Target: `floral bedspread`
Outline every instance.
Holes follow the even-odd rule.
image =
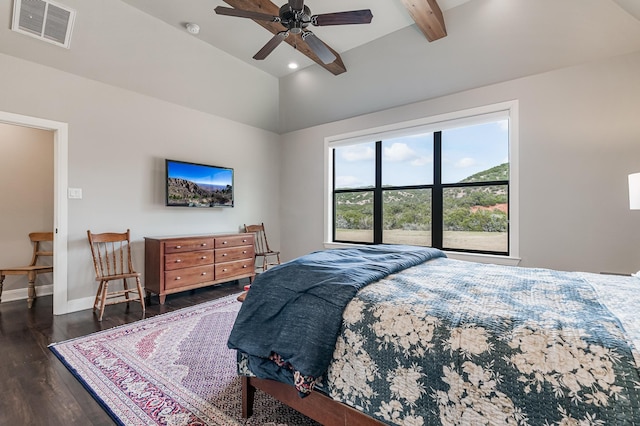
[[[636,279],[471,263],[442,258],[432,260],[388,277],[361,289],[344,311],[343,325],[327,375],[318,387],[335,399],[355,407],[388,424],[409,425],[640,425],[640,376],[634,357],[633,338],[624,329],[635,324],[623,324],[599,298],[597,293],[607,293],[607,280],[615,280],[612,291],[628,292],[625,296],[611,296],[610,300],[640,309],[640,281]]]
[[[342,315],[346,306],[360,289],[389,275],[437,257],[445,257],[444,253],[437,249],[404,245],[372,245],[314,252],[277,266],[256,277],[237,317],[228,340],[228,347],[248,355],[248,362],[253,372],[259,377],[276,379],[293,385],[303,394],[310,392],[318,377],[327,371],[342,323]]]

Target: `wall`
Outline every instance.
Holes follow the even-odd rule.
[[[53,132],[0,123],[0,195],[2,199],[0,207],[0,267],[8,267],[28,265],[31,260],[33,249],[28,237],[29,232],[52,231],[53,225]],[[17,297],[26,297],[26,291],[11,291],[27,288],[28,282],[26,275],[9,275],[4,279],[2,300],[7,301]],[[49,285],[53,282],[51,274],[44,274],[37,279],[37,285]]]
[[[640,125],[637,118],[640,105],[640,52],[492,85],[439,98],[288,133],[282,136],[281,152],[283,168],[281,179],[282,206],[281,211],[283,256],[288,259],[323,247],[324,137],[515,99],[519,100],[520,118],[520,249],[521,265],[569,270],[635,272],[640,268],[640,212],[628,210],[627,174],[640,171]]]
[[[0,3],[0,52],[115,86],[130,90],[210,114],[275,132],[278,124],[278,79],[206,43],[190,34],[183,28],[175,28],[121,1],[103,0],[90,1],[80,0],[64,0],[59,2],[77,12],[69,50],[10,30],[14,2],[7,0]]]
[[[69,123],[68,186],[83,189],[83,198],[68,200],[68,300],[89,299],[96,290],[86,232],[89,228],[95,232],[131,229],[134,245],[135,267],[144,271],[144,236],[237,232],[244,223],[264,221],[269,228],[274,247],[279,245],[280,222],[277,207],[279,203],[279,138],[276,134],[226,119],[80,77],[0,53],[0,69],[7,71],[0,80],[0,111]],[[236,207],[221,209],[192,209],[170,208],[164,206],[164,158],[214,164],[235,168]]]

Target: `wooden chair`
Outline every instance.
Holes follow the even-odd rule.
[[[139,301],[141,305],[143,314],[145,310],[145,306],[140,279],[140,274],[133,269],[130,241],[130,232],[127,228],[126,233],[105,233],[95,234],[88,230],[87,233],[92,255],[96,277],[99,284],[93,307],[94,311],[99,308],[99,321],[102,321],[104,310],[106,305],[135,301]],[[109,283],[115,280],[123,280],[123,290],[109,291]],[[136,289],[129,289],[127,279],[134,278],[136,285]],[[129,293],[138,293],[138,298],[131,298]],[[107,299],[115,299],[108,302]]]
[[[280,251],[275,251],[270,249],[265,232],[264,223],[259,224],[261,225],[244,225],[245,232],[250,233],[254,233],[255,237],[254,241],[255,245],[255,258],[262,257],[262,266],[258,265],[256,269],[262,269],[263,272],[267,270],[268,266],[272,266],[280,264]],[[275,257],[276,261],[269,262],[268,259],[274,257]]]
[[[28,298],[27,300],[28,308],[31,308],[36,297],[35,286],[35,281],[38,275],[44,273],[49,273],[53,272],[53,265],[44,265],[38,264],[41,257],[53,257],[53,250],[46,251],[41,249],[41,243],[48,242],[53,243],[53,232],[34,232],[29,234],[33,247],[33,251],[31,263],[27,266],[23,266],[4,268],[0,268],[0,302],[2,293],[4,279],[6,275],[26,275],[28,280]]]

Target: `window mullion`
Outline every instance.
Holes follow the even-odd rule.
[[[375,147],[375,184],[373,200],[373,240],[374,244],[382,244],[383,238],[383,213],[382,190],[382,142],[377,140]]]
[[[336,221],[337,213],[336,198],[337,200],[336,193],[336,151],[334,148],[332,151],[332,180],[333,186],[331,206],[332,206],[332,221],[333,225],[331,229],[332,237],[331,235],[332,241],[336,241]]]
[[[432,246],[438,248],[443,248],[443,205],[442,170],[442,133],[439,131],[434,133],[434,151],[434,181],[432,197],[432,221],[431,225],[432,231]]]

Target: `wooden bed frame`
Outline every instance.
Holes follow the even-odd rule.
[[[272,380],[253,377],[241,376],[242,382],[242,418],[249,418],[253,413],[254,392],[258,389],[272,396],[276,399],[325,426],[377,426],[385,424],[353,408],[334,400],[323,394],[315,391],[303,399],[298,395],[298,391],[293,386]]]

